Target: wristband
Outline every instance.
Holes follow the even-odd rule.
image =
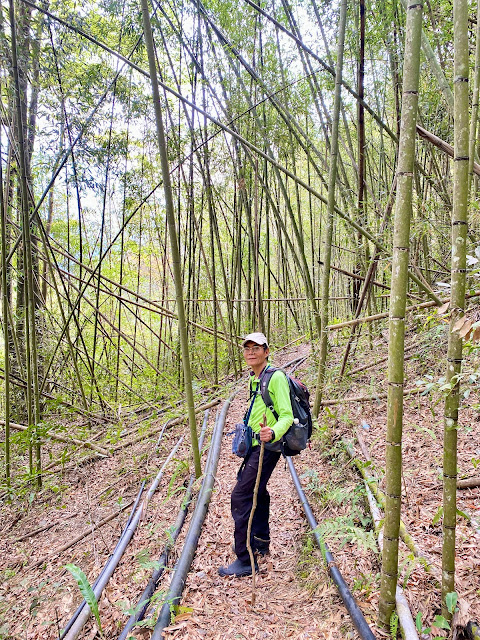
[[[270,429],[272,436],[270,441],[273,442],[271,441],[275,440],[275,433],[273,429]]]

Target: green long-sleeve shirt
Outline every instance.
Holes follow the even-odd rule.
[[[258,384],[258,392],[256,396],[248,422],[254,433],[259,433],[260,429],[260,424],[263,420],[263,414],[267,419],[267,426],[275,431],[275,439],[270,442],[277,442],[288,430],[292,424],[294,419],[290,399],[289,386],[285,375],[282,371],[278,370],[273,373],[268,386],[268,390],[272,400],[275,409],[278,415],[278,422],[275,418],[272,412],[264,403],[260,393],[259,383],[259,379],[251,375],[250,384],[252,390],[256,389]],[[254,439],[252,444],[259,445],[258,441]]]

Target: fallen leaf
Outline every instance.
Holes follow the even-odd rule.
[[[463,316],[457,320],[454,325],[452,331],[455,332],[460,330],[463,326],[467,319],[466,316]]]
[[[468,319],[467,319],[459,332],[459,336],[463,338],[470,332],[472,325],[472,320]]]

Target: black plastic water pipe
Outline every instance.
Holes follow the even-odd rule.
[[[94,583],[92,588],[96,587],[104,574],[108,565],[122,541],[130,525],[143,493],[146,482],[145,479],[142,483],[135,501],[132,508],[128,519],[124,527],[114,550],[108,559]],[[76,620],[86,604],[86,600],[83,600],[63,630],[60,636],[60,640],[64,638]]]
[[[336,586],[352,620],[352,621],[362,640],[375,640],[375,637],[358,606],[336,564],[333,556],[317,530],[317,523],[304,492],[297,474],[291,457],[286,458],[293,482],[300,500],[308,522],[311,528],[318,546],[322,552],[330,575]]]
[[[199,540],[203,523],[207,513],[215,481],[221,446],[222,436],[227,413],[231,402],[235,394],[233,394],[225,403],[220,414],[217,418],[205,470],[201,488],[186,537],[181,555],[175,566],[169,590],[156,623],[151,640],[162,640],[163,629],[170,625],[171,613],[171,608],[179,604],[187,577]]]
[[[104,589],[117,567],[128,545],[131,540],[142,517],[145,514],[149,501],[157,489],[164,472],[169,463],[182,443],[185,436],[181,436],[166,459],[158,473],[151,484],[145,498],[136,511],[129,525],[111,557],[107,563],[93,590],[95,596],[98,601]],[[83,627],[92,613],[89,606],[85,605],[64,637],[67,640],[76,640],[82,631]]]
[[[192,498],[192,489],[196,474],[192,474],[180,509],[166,545],[163,552],[158,561],[159,567],[154,570],[150,579],[145,589],[141,595],[135,608],[136,613],[131,615],[118,639],[119,640],[126,640],[129,632],[139,621],[143,619],[150,604],[150,600],[157,588],[160,579],[164,572],[168,562],[169,554],[176,541],[185,521]],[[208,423],[209,409],[205,411],[201,434],[199,440],[199,449],[202,450],[207,425]]]

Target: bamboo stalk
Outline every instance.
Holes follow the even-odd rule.
[[[406,297],[407,292],[410,236],[410,221],[412,214],[412,187],[415,158],[415,131],[418,103],[418,94],[423,5],[415,0],[409,0],[407,11],[402,96],[402,110],[397,167],[397,192],[395,209],[389,331],[388,386],[386,449],[386,491],[384,537],[379,605],[379,623],[388,629],[395,606],[395,599],[398,576],[398,544],[401,501],[401,484],[402,462],[401,448],[403,420],[404,374],[404,352]]]
[[[67,437],[56,434],[49,431],[45,436],[50,439],[68,444],[75,444],[78,446],[87,448],[95,451],[103,456],[107,457],[110,455],[107,450],[87,440],[87,441],[79,439],[72,437]],[[10,427],[15,430],[25,432],[29,431],[27,426],[11,422],[10,423]],[[0,419],[0,425],[5,425],[5,421]]]
[[[446,599],[448,594],[455,591],[455,538],[457,513],[456,496],[457,470],[457,434],[460,392],[459,375],[461,371],[463,343],[463,339],[455,329],[456,322],[464,315],[466,280],[466,250],[468,207],[469,131],[469,65],[468,2],[464,0],[454,0],[453,6],[454,38],[454,162],[451,273],[451,314],[446,367],[446,382],[453,386],[445,401],[444,414],[443,473],[443,511],[442,580],[442,614],[447,620],[451,620],[452,614],[448,609]]]
[[[7,264],[6,260],[7,250],[7,235],[6,231],[7,219],[7,204],[4,198],[2,162],[0,158],[0,223],[1,245],[1,289],[2,305],[3,333],[5,353],[4,364],[4,378],[5,432],[5,474],[7,489],[9,492],[11,484],[11,467],[10,444],[10,364],[9,341],[9,304],[8,295],[9,291],[7,283]],[[0,148],[2,148],[1,127],[0,128]]]
[[[36,304],[33,276],[33,265],[32,242],[30,223],[30,201],[28,188],[29,168],[27,164],[27,142],[24,136],[25,118],[22,105],[26,103],[26,86],[20,85],[19,70],[17,55],[17,25],[13,0],[9,0],[9,12],[11,31],[11,42],[13,74],[15,86],[17,128],[18,140],[18,151],[20,163],[20,176],[24,257],[23,266],[26,277],[27,286],[25,292],[27,311],[25,315],[25,334],[27,385],[27,409],[29,426],[33,426],[33,442],[35,446],[37,486],[41,488],[41,452],[40,445],[35,433],[35,428],[40,421],[40,408],[38,375],[37,326],[35,314]],[[30,458],[30,467],[33,472],[31,459]]]
[[[321,294],[322,300],[320,310],[320,353],[315,397],[313,407],[313,414],[318,416],[322,400],[324,384],[328,342],[328,327],[330,275],[334,221],[335,189],[337,177],[338,142],[339,134],[339,122],[343,65],[347,4],[346,0],[342,0],[340,7],[336,70],[335,79],[334,108],[332,119],[332,129],[329,172],[327,214],[327,227],[325,233],[322,276],[321,285]]]

